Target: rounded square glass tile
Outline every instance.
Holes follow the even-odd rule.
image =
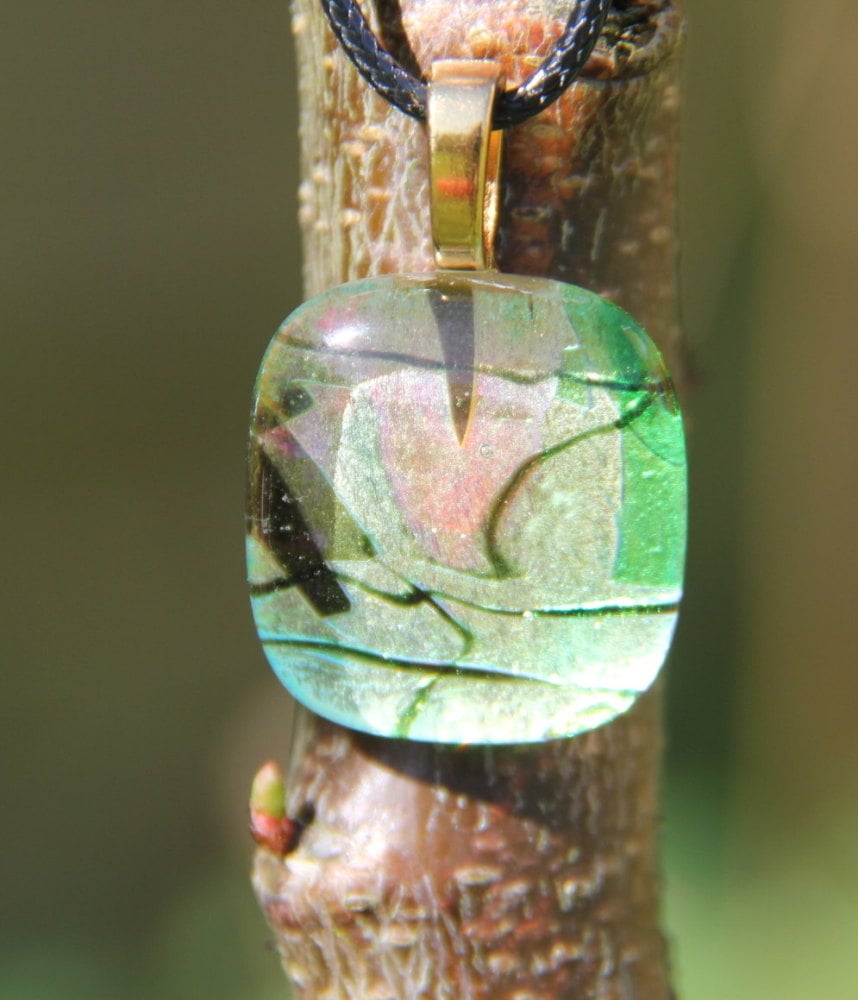
[[[386,276],[335,288],[300,307],[281,327],[268,349],[258,378],[251,432],[247,555],[253,613],[266,655],[284,685],[313,711],[350,727],[381,735],[451,743],[509,743],[569,736],[602,725],[627,709],[658,674],[671,641],[681,592],[686,532],[686,470],[682,423],[663,359],[646,334],[623,310],[589,291],[549,280],[484,273]]]

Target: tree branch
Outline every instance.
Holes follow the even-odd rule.
[[[664,942],[659,928],[656,847],[661,698],[657,687],[623,717],[582,737],[536,745],[462,749],[369,737],[306,714],[288,778],[287,814],[306,823],[294,849],[284,855],[262,847],[257,854],[253,881],[298,997],[367,1000],[422,998],[516,1000],[571,998],[665,1000],[669,995]],[[547,112],[510,132],[504,156],[504,196],[498,245],[500,270],[554,277],[588,287],[619,302],[650,330],[681,382],[684,371],[675,315],[676,57],[683,21],[675,2],[615,2],[603,40],[579,81]],[[295,0],[294,21],[300,68],[302,165],[301,206],[308,296],[369,273],[431,271],[426,137],[420,125],[387,107],[363,82],[335,46],[314,0]],[[538,64],[568,17],[568,0],[507,0],[502,4],[465,0],[381,0],[387,46],[423,67],[438,57],[499,58],[512,85]]]

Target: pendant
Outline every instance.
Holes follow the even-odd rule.
[[[429,275],[388,275],[340,286],[306,303],[286,320],[267,351],[258,377],[251,431],[247,560],[253,613],[265,653],[278,677],[297,699],[322,716],[371,734],[447,743],[512,743],[572,736],[606,723],[631,707],[657,676],[671,643],[681,594],[686,532],[686,472],[683,428],[671,381],[656,346],[627,313],[592,292],[548,279],[503,275],[491,270],[500,134],[489,129],[498,71],[492,63],[436,62],[429,97],[433,231],[439,271]]]

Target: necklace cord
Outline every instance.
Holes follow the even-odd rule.
[[[577,0],[563,32],[544,61],[519,87],[498,95],[493,122],[494,128],[505,128],[519,123],[540,112],[557,100],[579,74],[594,48],[603,29],[611,0]],[[357,0],[320,0],[322,8],[342,48],[364,78],[381,96],[407,115],[422,121],[426,120],[427,83],[407,71],[379,42],[364,16]]]

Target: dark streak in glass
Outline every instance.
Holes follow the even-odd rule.
[[[470,373],[492,376],[520,385],[536,385],[553,378],[563,381],[620,392],[652,392],[660,395],[672,392],[672,382],[668,379],[633,382],[622,381],[584,372],[579,373],[562,370],[528,373],[518,372],[493,366],[472,364],[470,368],[464,369]],[[445,361],[418,357],[400,352],[365,349],[361,350],[328,346],[288,336],[284,341],[288,347],[309,353],[400,363],[404,366],[433,371],[445,371],[447,367]]]
[[[318,614],[323,617],[347,612],[351,606],[348,597],[338,582],[336,575],[327,565],[318,546],[313,538],[299,504],[269,458],[261,450],[258,457],[260,479],[256,492],[259,505],[254,526],[258,535],[266,544],[286,573],[286,579],[296,586]]]
[[[452,419],[460,445],[464,440],[471,414],[475,368],[475,334],[472,286],[462,283],[446,286],[439,282],[426,290],[435,320],[444,359]]]

